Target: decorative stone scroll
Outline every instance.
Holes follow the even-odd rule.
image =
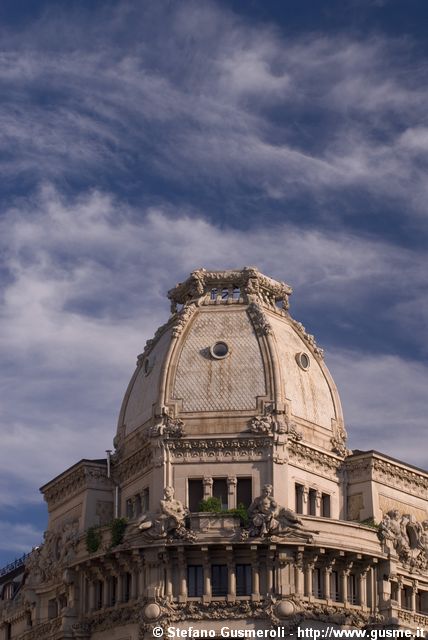
[[[401,515],[398,510],[392,510],[387,513],[380,524],[378,531],[378,536],[380,540],[388,545],[392,545],[403,565],[407,567],[411,570],[428,570],[428,519],[422,522],[417,522],[413,515],[407,514]]]
[[[263,488],[262,495],[256,498],[250,506],[248,512],[250,520],[250,524],[249,533],[250,537],[257,537],[273,539],[276,538],[280,539],[285,537],[302,539],[308,542],[312,541],[314,532],[308,530],[303,527],[302,522],[292,510],[278,506],[272,494],[273,490],[272,485],[266,484]]]

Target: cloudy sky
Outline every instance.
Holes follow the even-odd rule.
[[[342,396],[351,447],[377,450],[427,468],[428,309],[427,286],[428,47],[425,30],[428,6],[415,0],[159,0],[83,1],[3,0],[0,7],[0,252],[1,309],[0,314],[0,565],[38,544],[46,523],[46,510],[37,488],[82,457],[101,457],[112,442],[122,396],[144,343],[169,314],[165,292],[196,267],[227,268],[251,265],[294,286],[291,311],[319,339]]]

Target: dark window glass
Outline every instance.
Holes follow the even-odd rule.
[[[149,511],[150,506],[149,493],[149,488],[145,488],[142,493],[141,496],[141,509],[142,513],[147,513],[145,512]]]
[[[316,514],[316,492],[314,489],[310,489],[309,492],[308,496],[309,504],[309,515],[315,516]]]
[[[296,513],[302,514],[303,512],[303,492],[304,488],[303,485],[295,483],[295,509]]]
[[[250,564],[236,564],[236,592],[237,596],[246,596],[251,595],[252,589],[252,572]]]
[[[199,511],[199,507],[200,503],[203,499],[203,483],[202,479],[189,479],[188,482],[189,509],[191,512],[195,512]]]
[[[123,598],[124,602],[128,602],[130,598],[131,586],[131,574],[129,573],[125,573],[123,577]]]
[[[212,596],[226,596],[228,592],[228,570],[227,565],[212,565],[211,579],[212,587]]]
[[[247,508],[249,507],[252,501],[252,478],[237,478],[237,505],[243,504]]]
[[[334,601],[340,601],[339,586],[338,572],[333,570],[330,576],[330,589],[331,599]]]
[[[330,512],[331,514],[330,507],[330,496],[327,494],[322,493],[321,504],[321,516],[324,517],[329,518],[331,517]]]
[[[187,591],[189,597],[201,597],[203,594],[203,569],[202,565],[189,565],[187,571]]]
[[[317,598],[322,598],[322,579],[321,572],[319,568],[314,568],[312,575],[312,581],[313,595]]]
[[[221,503],[221,507],[224,509],[228,509],[228,487],[226,478],[218,478],[213,480],[213,496],[219,499]]]
[[[117,598],[117,577],[112,577],[110,581],[110,605],[113,606],[116,604]]]
[[[97,580],[95,584],[95,605],[96,609],[101,609],[103,605],[103,582],[99,580]]]

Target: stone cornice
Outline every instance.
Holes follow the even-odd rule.
[[[46,501],[51,507],[59,504],[77,494],[84,489],[90,486],[107,486],[111,483],[107,477],[107,471],[106,466],[102,463],[95,463],[88,461],[82,461],[76,465],[67,473],[45,485],[40,489],[43,494]]]
[[[385,458],[372,452],[358,456],[347,458],[345,463],[350,479],[357,477],[363,473],[368,480],[370,476],[366,475],[371,473],[371,479],[380,483],[411,494],[426,498],[428,490],[428,474],[391,460]]]
[[[327,474],[337,480],[337,474],[343,462],[335,456],[322,452],[307,445],[301,442],[290,440],[287,445],[289,453],[289,460],[290,464],[295,464],[310,471],[323,475]]]

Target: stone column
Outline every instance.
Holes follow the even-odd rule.
[[[208,560],[204,562],[203,569],[204,587],[203,602],[211,602],[212,595],[211,580],[211,567]]]
[[[237,478],[234,476],[228,476],[227,480],[228,486],[228,508],[229,508],[233,509],[237,507],[237,499],[236,492],[237,482]]]
[[[179,593],[178,602],[186,602],[187,598],[187,585],[186,564],[184,550],[183,546],[178,549],[178,563],[179,585]]]
[[[305,595],[309,597],[309,598],[313,596],[313,575],[314,563],[312,562],[307,562],[305,570]]]
[[[316,495],[316,516],[320,517],[321,515],[321,503],[322,495],[321,491],[317,490]]]
[[[303,497],[303,513],[308,514],[309,514],[309,500],[308,502],[309,489],[307,485],[305,485],[304,484],[302,493]]]
[[[123,574],[118,572],[117,577],[117,603],[119,604],[123,602]]]
[[[346,569],[342,569],[340,573],[340,578],[341,582],[340,589],[340,595],[341,599],[344,603],[348,602],[348,585],[347,578],[348,580],[349,571]]]
[[[171,600],[173,596],[173,587],[172,580],[171,567],[169,563],[167,563],[165,570],[166,573],[165,578],[166,582],[165,587],[165,593],[167,600]]]
[[[213,478],[211,477],[204,476],[203,481],[203,496],[204,500],[212,496]]]
[[[299,550],[296,554],[295,565],[294,564],[295,570],[295,577],[296,595],[300,595],[300,596],[304,595],[304,584],[303,561],[303,551]]]
[[[236,575],[235,566],[232,553],[230,550],[228,553],[228,593],[227,600],[233,603],[236,599]]]
[[[416,613],[416,596],[418,588],[418,583],[415,579],[412,583],[411,592],[411,609],[412,613]]]
[[[259,569],[259,565],[257,553],[257,546],[253,545],[250,547],[252,554],[252,601],[260,601],[260,586]]]
[[[328,565],[324,567],[323,576],[323,591],[324,599],[329,600],[331,600],[331,579],[332,569],[333,571],[332,565]]]
[[[366,567],[361,570],[359,577],[358,594],[359,600],[359,604],[364,607],[368,606],[367,605],[367,576],[369,571],[369,567]]]

